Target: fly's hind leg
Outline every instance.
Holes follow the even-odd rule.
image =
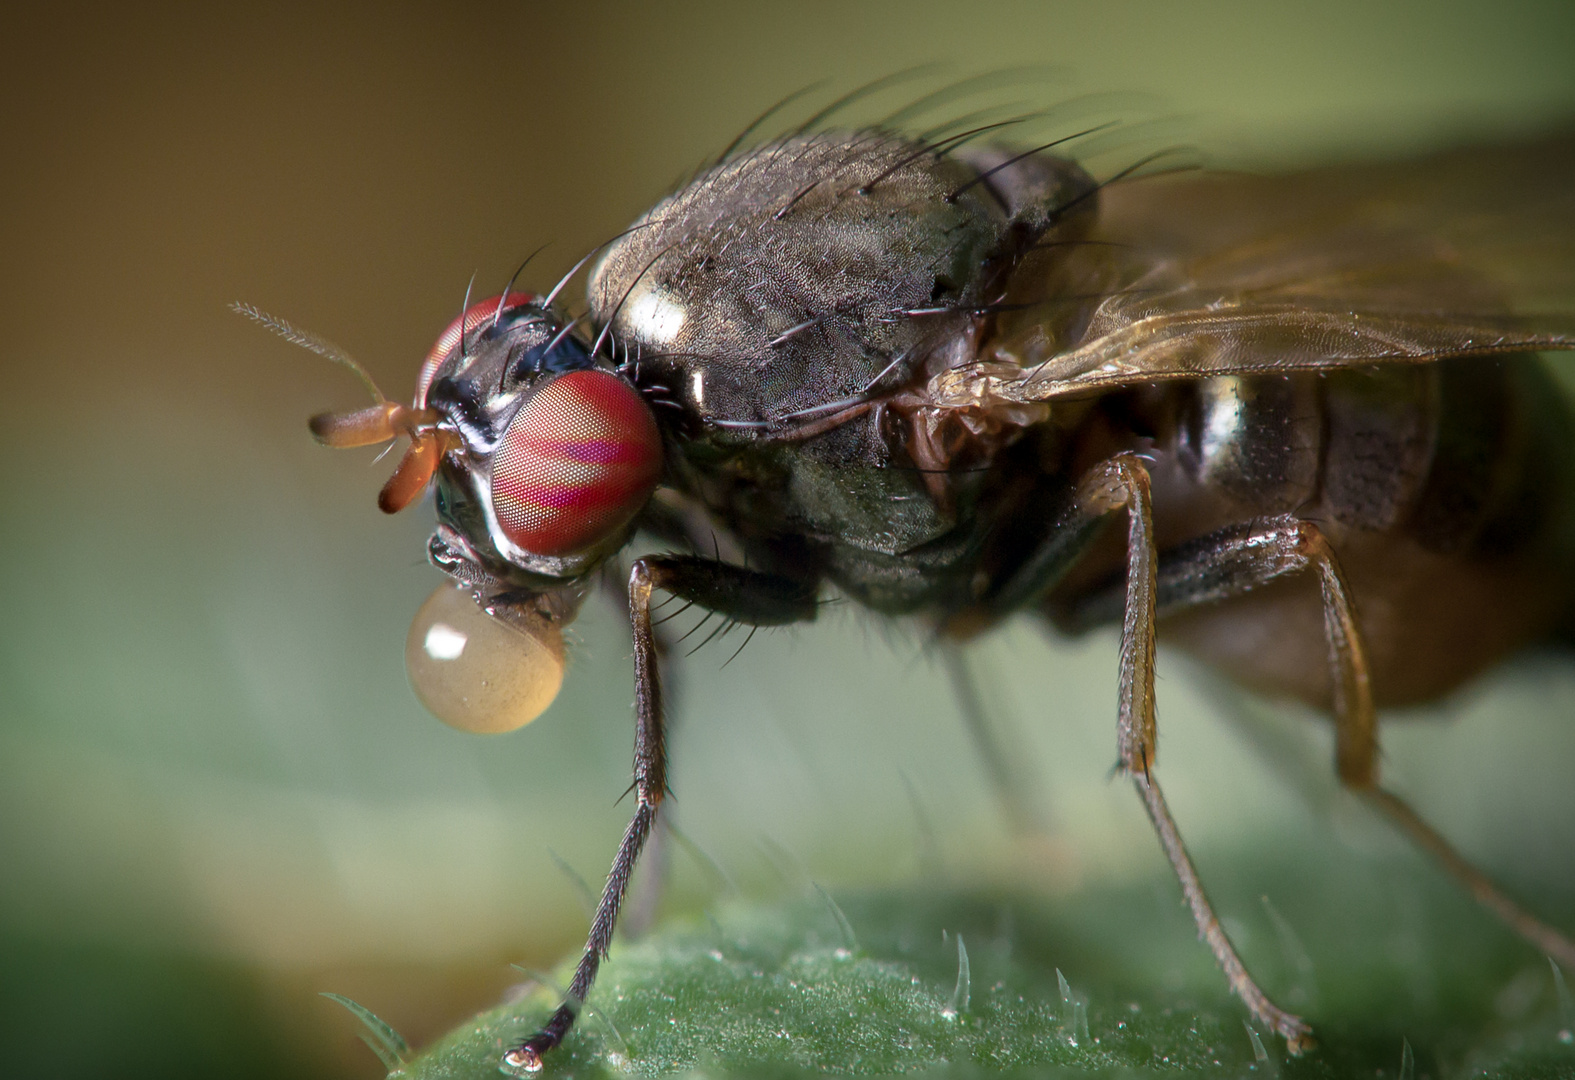
[[[1154,696],[1155,626],[1159,593],[1158,561],[1153,534],[1148,473],[1140,458],[1124,453],[1095,468],[1084,478],[1077,493],[1073,516],[1085,522],[1125,509],[1128,517],[1127,574],[1122,617],[1118,728],[1119,767],[1133,780],[1179,882],[1201,937],[1209,946],[1233,990],[1257,1020],[1284,1037],[1292,1054],[1312,1046],[1311,1029],[1304,1021],[1274,1004],[1252,979],[1215,914],[1153,774],[1156,748],[1156,714]],[[1074,529],[1081,523],[1067,522]]]
[[[1333,554],[1315,527],[1309,524],[1308,555],[1318,569],[1331,668],[1335,678],[1336,766],[1340,780],[1385,815],[1417,846],[1428,853],[1481,904],[1537,949],[1568,967],[1575,967],[1575,940],[1525,910],[1463,856],[1401,798],[1378,784],[1376,723],[1365,659],[1352,602]]]
[[[1216,533],[1167,552],[1155,578],[1156,606],[1162,612],[1182,610],[1239,595],[1284,575],[1312,570],[1318,576],[1334,691],[1337,773],[1343,785],[1371,803],[1455,877],[1476,899],[1537,948],[1567,966],[1575,967],[1575,941],[1527,912],[1467,860],[1402,799],[1379,785],[1377,725],[1368,670],[1354,604],[1334,553],[1316,525],[1287,515],[1250,522]],[[1120,597],[1098,594],[1067,613],[1063,621],[1074,628],[1107,620]],[[1125,602],[1127,628],[1132,627],[1132,590],[1129,586]]]
[[[1575,940],[1529,913],[1479,870],[1468,862],[1448,841],[1417,815],[1409,805],[1387,789],[1375,785],[1361,791],[1365,798],[1387,816],[1419,847],[1426,851],[1478,901],[1530,944],[1568,968],[1575,968]]]

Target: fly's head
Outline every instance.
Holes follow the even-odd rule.
[[[422,605],[407,642],[407,668],[419,697],[443,720],[468,730],[498,731],[516,728],[542,712],[557,693],[563,669],[562,627],[577,611],[586,575],[626,541],[662,470],[662,441],[647,403],[622,376],[595,362],[571,329],[538,296],[512,292],[471,305],[437,340],[419,370],[413,403],[409,407],[381,398],[370,408],[312,418],[313,435],[330,447],[359,446],[406,436],[410,444],[377,501],[384,512],[397,513],[435,483],[438,526],[428,548],[433,561],[453,578]]]
[[[648,406],[625,378],[593,362],[583,343],[533,296],[516,294],[475,304],[440,337],[417,377],[416,406],[436,415],[435,430],[449,445],[435,469],[440,534],[467,545],[472,561],[505,578],[527,585],[578,579],[627,540],[632,521],[652,493],[662,468],[661,440]]]

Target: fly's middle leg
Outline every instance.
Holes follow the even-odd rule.
[[[1013,831],[1020,836],[1029,836],[1043,829],[1042,817],[1025,782],[1009,741],[993,719],[981,693],[979,683],[963,645],[951,640],[942,640],[938,651],[966,730],[1003,814]]]
[[[1080,483],[1073,514],[1090,520],[1125,509],[1128,519],[1127,574],[1122,617],[1118,726],[1119,765],[1134,782],[1165,852],[1177,876],[1201,937],[1209,946],[1234,991],[1257,1020],[1284,1037],[1291,1053],[1299,1053],[1312,1046],[1311,1029],[1304,1021],[1274,1004],[1252,979],[1215,914],[1153,773],[1156,751],[1156,715],[1154,689],[1155,627],[1159,594],[1158,557],[1154,540],[1148,473],[1140,458],[1123,453],[1094,468]]]

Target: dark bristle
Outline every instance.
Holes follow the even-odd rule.
[[[723,664],[723,669],[727,666],[740,655],[752,640],[759,627],[753,625],[750,629],[743,642]]]
[[[459,318],[459,349],[461,360],[467,359],[466,346],[466,336],[465,318],[470,306],[470,302],[476,274],[473,273],[465,291]]]
[[[591,349],[591,355],[597,355],[611,331],[612,326],[623,306],[637,285],[652,268],[657,261],[681,241],[676,240],[660,248],[650,259],[638,274],[633,278],[616,305],[608,315],[606,322]]]
[[[935,68],[935,64],[925,64],[906,69],[875,79],[856,88],[830,103],[800,124],[793,134],[802,135],[815,129],[825,121],[855,103],[893,85],[912,80]]]
[[[566,274],[562,276],[552,289],[542,301],[541,306],[545,309],[550,308],[562,290],[575,275],[597,254],[612,244],[642,229],[661,224],[663,219],[654,219],[649,221],[640,222],[618,233],[595,246],[577,261]]]
[[[761,113],[734,137],[724,150],[713,160],[713,166],[727,162],[748,137],[760,128],[765,121],[782,110],[791,103],[824,85],[826,80],[818,80],[786,95]]]
[[[766,344],[767,349],[773,349],[785,344],[801,333],[819,324],[824,320],[818,316],[802,322],[782,332]]]
[[[685,654],[686,657],[692,656],[714,640],[725,635],[740,624],[736,620],[725,619],[704,639]]]
[[[1113,121],[1056,139],[1016,155],[976,176],[976,177],[944,196],[945,202],[953,202],[962,194],[970,188],[985,181],[991,176],[1027,158],[1047,150],[1101,130],[1106,130],[1116,125],[1117,121]]]
[[[511,276],[500,296],[498,305],[493,317],[491,327],[495,329],[505,308],[507,300],[512,291],[517,280],[522,272],[536,256],[549,245],[550,241],[541,245],[526,257]]]
[[[1052,222],[1082,203],[1094,197],[1105,188],[1133,177],[1141,169],[1157,160],[1190,149],[1183,146],[1171,146],[1147,155],[1064,203],[1052,208],[1049,215]],[[1180,168],[1175,171],[1186,171],[1197,168],[1196,164]]]
[[[1134,245],[1125,242],[1090,238],[1073,238],[1041,242],[1028,247],[1025,251],[1034,251],[1065,247],[1089,247],[1096,246],[1130,250],[1134,249]]]
[[[690,601],[671,613],[664,616],[661,619],[653,620],[652,627],[661,625],[682,614],[693,606],[693,602]]]
[[[872,179],[859,187],[859,194],[870,194],[876,186],[904,167],[930,153],[938,157],[958,148],[965,142],[986,132],[1022,122],[1024,118],[1019,117],[981,126],[934,142],[922,144]]]
[[[1031,75],[1046,80],[1056,69],[1030,65],[1006,68],[957,80],[926,94],[882,118],[878,126],[890,128],[901,127],[934,108],[967,98],[973,94],[1029,81]]]
[[[955,130],[976,127],[984,123],[993,122],[991,118],[998,116],[1010,106],[1003,104],[980,108],[953,118],[945,122],[920,131],[913,137],[918,141],[927,142],[936,140]],[[1012,114],[1025,122],[1046,115],[1041,111],[1016,112]],[[1020,108],[1022,103],[1015,103]]]
[[[674,644],[679,644],[691,636],[707,623],[716,613],[708,610],[703,617],[698,622],[675,641]]]

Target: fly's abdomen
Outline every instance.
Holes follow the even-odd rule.
[[[1572,423],[1559,389],[1534,356],[1501,360],[1465,359],[1426,365],[1341,370],[1319,375],[1213,378],[1197,383],[1182,411],[1176,448],[1191,490],[1178,501],[1212,501],[1212,518],[1290,513],[1315,520],[1335,537],[1360,543],[1365,536],[1408,541],[1436,554],[1482,563],[1522,557],[1555,558],[1569,536]]]
[[[1380,703],[1397,704],[1436,698],[1520,647],[1550,635],[1567,622],[1575,587],[1575,495],[1570,458],[1572,426],[1567,405],[1537,358],[1467,359],[1422,366],[1357,369],[1310,376],[1206,380],[1184,406],[1171,458],[1162,448],[1155,469],[1156,528],[1167,546],[1256,518],[1288,514],[1317,524],[1333,545],[1355,598]],[[1318,585],[1305,577],[1285,580],[1170,619],[1171,639],[1250,684],[1325,705],[1330,697]]]
[[[1429,473],[1408,523],[1408,530],[1429,549],[1482,561],[1533,557],[1565,572],[1572,557],[1572,505],[1575,501],[1571,455],[1574,432],[1568,404],[1557,384],[1535,357],[1515,357],[1498,363],[1476,360],[1447,361],[1436,366],[1439,404]]]

